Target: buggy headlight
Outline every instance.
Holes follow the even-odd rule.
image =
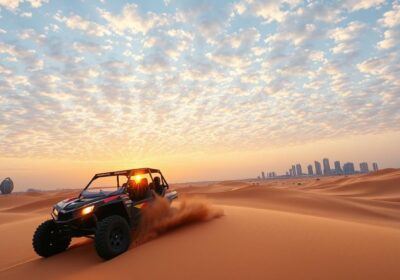
[[[53,210],[53,214],[56,218],[58,215],[58,211],[55,207]]]
[[[94,205],[90,206],[89,206],[82,209],[81,212],[82,215],[86,215],[92,212],[94,208]]]

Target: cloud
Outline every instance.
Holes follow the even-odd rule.
[[[237,71],[250,65],[251,63],[249,58],[252,53],[251,48],[255,46],[259,41],[261,36],[259,32],[256,28],[250,28],[246,29],[241,29],[231,34],[222,36],[218,36],[214,38],[209,40],[209,43],[216,48],[211,52],[207,52],[205,55],[206,58],[215,63],[220,65],[234,69]]]
[[[50,1],[48,0],[0,0],[0,6],[1,6],[11,11],[16,11],[21,3],[25,2],[29,2],[33,8],[37,8],[41,7],[43,3],[47,3]]]
[[[24,62],[28,71],[35,71],[43,69],[44,65],[44,61],[40,59],[37,58],[36,51],[34,50],[18,48],[16,46],[3,43],[0,42],[0,54],[5,54],[8,56],[8,60],[13,62],[17,62],[21,61]]]
[[[225,37],[222,42],[222,46],[219,46],[225,48],[238,49],[243,48],[247,50],[250,46],[252,46],[257,42],[259,41],[261,36],[257,29],[253,27],[252,28],[244,29],[240,29],[239,31]]]
[[[68,28],[80,30],[87,34],[91,36],[96,36],[101,37],[106,36],[111,34],[110,29],[109,31],[106,27],[94,22],[89,21],[84,19],[78,15],[72,15],[68,17],[62,17],[56,14],[55,18],[59,21],[64,22],[65,24]]]
[[[364,10],[369,9],[375,7],[379,7],[384,4],[386,0],[345,0],[343,3],[344,7],[352,11]]]
[[[233,7],[233,9],[237,14],[242,15],[246,10],[247,9],[245,4],[242,2],[237,2],[239,3],[235,3]]]
[[[170,70],[169,69],[170,65],[169,61],[164,57],[166,56],[161,55],[158,53],[153,53],[153,54],[146,56],[143,60],[141,66],[140,64],[139,70],[143,73],[148,74],[166,71]]]
[[[4,75],[8,75],[12,73],[14,69],[11,68],[6,66],[0,65],[0,74]]]
[[[145,15],[141,15],[136,4],[126,4],[123,8],[120,14],[115,15],[103,9],[98,9],[100,16],[108,22],[110,28],[119,35],[126,33],[140,33],[145,34],[151,29],[157,26],[163,25],[167,24],[167,19],[162,15],[157,15],[153,13],[148,13]]]
[[[232,19],[233,6],[229,5],[229,6],[222,7],[217,2],[213,2],[202,0],[187,0],[183,6],[182,9],[178,10],[173,19],[177,22],[182,23],[192,28],[195,33],[199,33],[205,40],[210,40],[215,37],[220,35],[230,23]]]
[[[393,2],[393,9],[384,13],[383,18],[382,17],[379,21],[383,26],[388,27],[394,27],[398,25],[400,25],[400,4],[397,2]]]
[[[23,2],[20,0],[0,0],[0,6],[1,6],[9,10],[14,11],[19,7],[20,2]]]
[[[209,60],[227,67],[236,67],[240,68],[248,66],[251,63],[247,58],[237,54],[233,54],[213,53],[207,53],[206,56]]]
[[[285,18],[287,16],[287,12],[281,10],[280,7],[280,1],[268,1],[262,2],[254,1],[249,1],[251,11],[256,15],[264,19],[268,23],[273,21],[282,22]]]
[[[361,63],[357,64],[357,67],[359,71],[365,74],[376,76],[378,76],[384,81],[389,81],[393,82],[397,84],[397,74],[400,69],[398,62],[400,62],[400,56],[394,53],[389,53],[382,57],[377,57],[371,58],[366,60]]]
[[[399,45],[400,41],[400,28],[395,28],[397,29],[391,29],[384,32],[384,39],[381,41],[377,43],[378,48],[383,49],[387,49],[392,48]]]
[[[270,23],[275,21],[278,22],[282,22],[288,14],[288,12],[281,9],[281,5],[285,2],[287,3],[291,1],[262,1],[247,0],[234,4],[234,10],[237,14],[241,15],[246,13],[249,14],[254,15],[263,19],[266,23]]]
[[[337,28],[333,30],[330,34],[330,38],[336,42],[336,46],[331,49],[333,53],[337,54],[338,53],[343,53],[345,54],[355,52],[357,49],[357,44],[362,31],[366,28],[366,24],[356,21],[354,21],[349,23],[346,27],[342,28]]]
[[[304,7],[300,7],[292,12],[288,18],[289,20],[293,17],[303,19],[300,21],[306,21],[306,25],[309,21],[313,21],[325,23],[337,23],[343,20],[342,13],[342,8],[338,2],[332,1],[334,2],[311,2]]]
[[[326,25],[336,23],[340,18],[340,10],[336,5],[313,2],[306,5],[306,7],[300,6],[295,9],[288,11],[288,16],[277,27],[277,31],[268,34],[265,41],[274,57],[274,59],[290,59],[285,55],[285,51],[292,45],[296,48],[311,48],[315,44],[321,43],[322,40],[326,38],[327,34]]]
[[[41,7],[44,4],[42,3],[47,3],[50,1],[48,0],[25,0],[25,1],[30,3],[32,7],[37,8]]]
[[[72,45],[72,49],[73,49],[79,53],[90,53],[99,55],[101,54],[103,50],[103,46],[100,45],[92,42],[74,42]]]
[[[192,42],[193,36],[182,30],[172,29],[167,32],[146,38],[143,43],[143,47],[154,56],[154,52],[159,56],[164,56],[174,60],[180,59],[181,54],[190,49]]]
[[[181,29],[169,29],[167,32],[167,33],[170,37],[174,37],[180,39],[186,39],[192,41],[194,37],[194,34]]]
[[[377,43],[377,47],[381,49],[389,49],[399,45],[400,41],[400,4],[397,2],[393,2],[392,10],[386,12],[383,16],[378,22],[383,26],[388,28],[384,33],[384,39]]]
[[[32,13],[30,12],[24,12],[26,13],[21,13],[20,16],[23,17],[31,18],[32,17]]]
[[[303,26],[299,25],[296,29],[292,29],[292,30],[288,32],[284,32],[276,33],[273,35],[268,37],[265,41],[266,43],[271,45],[275,43],[285,41],[289,41],[295,45],[300,45],[309,40],[315,35],[316,27],[314,24],[307,24]]]

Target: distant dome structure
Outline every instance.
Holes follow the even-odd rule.
[[[13,180],[12,182],[11,178],[8,177],[4,179],[0,185],[0,190],[2,194],[9,194],[13,191],[14,185]]]

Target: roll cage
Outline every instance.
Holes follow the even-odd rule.
[[[86,186],[81,192],[79,196],[81,196],[82,195],[84,191],[88,189],[92,182],[98,178],[102,177],[117,176],[117,185],[118,189],[122,187],[123,183],[119,184],[121,183],[119,179],[120,175],[122,176],[126,176],[127,177],[127,181],[131,180],[131,177],[138,175],[149,174],[150,179],[151,177],[151,182],[154,183],[154,178],[152,174],[159,174],[161,178],[161,183],[167,188],[169,188],[169,186],[163,175],[159,169],[147,168],[140,168],[136,169],[132,169],[116,171],[107,172],[95,174],[94,176],[89,182]]]

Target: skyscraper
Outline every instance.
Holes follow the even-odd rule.
[[[347,162],[349,163],[345,163],[343,166],[343,168],[344,174],[348,175],[353,174],[355,173],[354,164],[351,162]]]
[[[296,170],[295,165],[292,165],[292,170],[293,176],[296,176]]]
[[[335,169],[335,173],[339,175],[343,174],[343,171],[340,164],[340,161],[335,161],[334,163]]]
[[[308,175],[311,176],[313,175],[313,168],[311,164],[309,164],[307,168],[308,168]]]
[[[368,173],[369,171],[368,164],[367,162],[364,162],[360,163],[360,172],[363,173]]]
[[[297,176],[301,176],[303,173],[302,174],[302,169],[301,164],[296,164],[296,172]]]
[[[321,163],[317,161],[314,162],[315,166],[315,171],[316,175],[322,175]]]
[[[331,173],[330,165],[329,160],[328,158],[324,158],[323,161],[323,171],[324,175],[330,175]]]
[[[375,161],[373,164],[373,171],[378,171],[379,170],[378,165]]]
[[[265,180],[265,174],[263,170],[262,173],[262,180]]]

